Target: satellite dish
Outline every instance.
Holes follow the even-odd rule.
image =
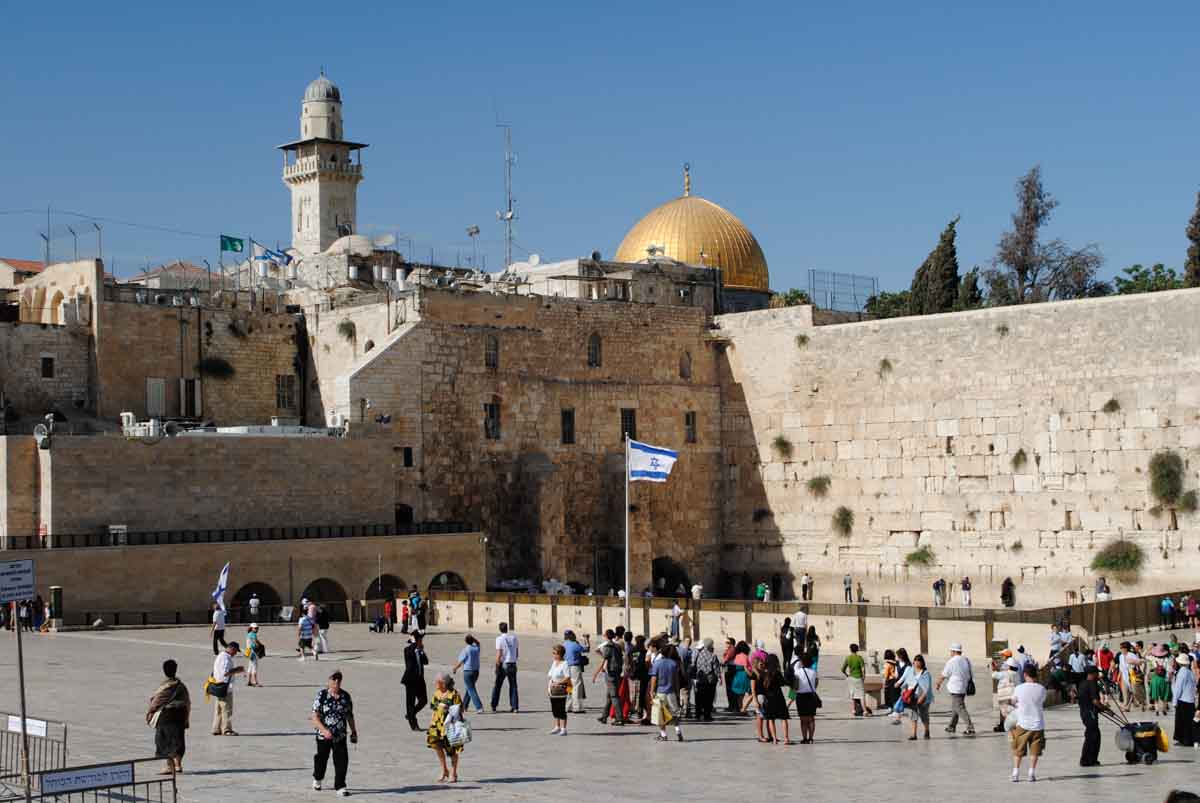
[[[50,434],[49,428],[44,424],[37,424],[34,429],[34,437],[40,440],[46,437]]]
[[[170,437],[174,437],[180,433],[180,427],[177,422],[171,421],[165,424],[164,429],[166,436]]]
[[[384,234],[377,237],[373,240],[373,246],[380,248],[388,248],[396,244],[396,238],[394,234]]]
[[[540,263],[540,255],[535,253],[530,255],[529,259],[529,263],[531,267],[537,267]]]

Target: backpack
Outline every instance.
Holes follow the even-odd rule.
[[[618,680],[622,677],[624,665],[622,650],[612,643],[606,645],[604,652],[605,664],[605,670],[608,677],[613,680]]]

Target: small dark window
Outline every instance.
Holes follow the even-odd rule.
[[[54,358],[43,356],[41,359],[41,378],[54,378],[55,374],[55,369]]]
[[[484,404],[485,420],[484,419],[485,438],[498,441],[501,437],[500,399],[494,396],[492,402]]]
[[[637,436],[636,427],[636,410],[628,408],[621,408],[621,427],[623,440],[626,434],[630,440],[636,440]]]
[[[685,351],[681,356],[680,361],[679,374],[682,379],[690,379],[692,375],[692,361],[690,353]]]
[[[296,400],[296,375],[276,375],[276,407],[281,410],[295,410],[297,405]]]
[[[413,466],[413,447],[403,447],[402,458],[403,456],[403,467],[408,468]]]
[[[697,443],[696,413],[693,410],[684,414],[685,442],[690,443]]]
[[[561,412],[561,443],[567,445],[575,443],[575,413],[574,409],[563,409]]]
[[[588,367],[600,367],[602,363],[602,344],[600,336],[596,333],[592,333],[589,338],[587,349],[587,363]]]
[[[491,369],[497,369],[499,362],[499,344],[498,337],[494,335],[488,335],[485,344],[485,367]]]

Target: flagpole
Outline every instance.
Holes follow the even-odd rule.
[[[625,572],[625,624],[628,631],[632,632],[632,628],[630,616],[630,596],[631,592],[630,581],[630,541],[629,518],[629,433],[625,432],[625,466],[624,470],[625,492]]]

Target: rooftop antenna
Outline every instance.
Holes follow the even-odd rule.
[[[513,222],[516,218],[515,209],[515,200],[512,193],[512,169],[516,162],[516,155],[512,150],[511,123],[498,121],[496,126],[504,129],[505,135],[505,182],[506,204],[505,210],[497,212],[497,219],[503,222],[505,226],[505,270],[512,264],[513,228]]]
[[[472,268],[478,270],[477,238],[481,231],[479,225],[471,225],[467,227],[466,232],[472,243],[472,260],[471,262]]]

